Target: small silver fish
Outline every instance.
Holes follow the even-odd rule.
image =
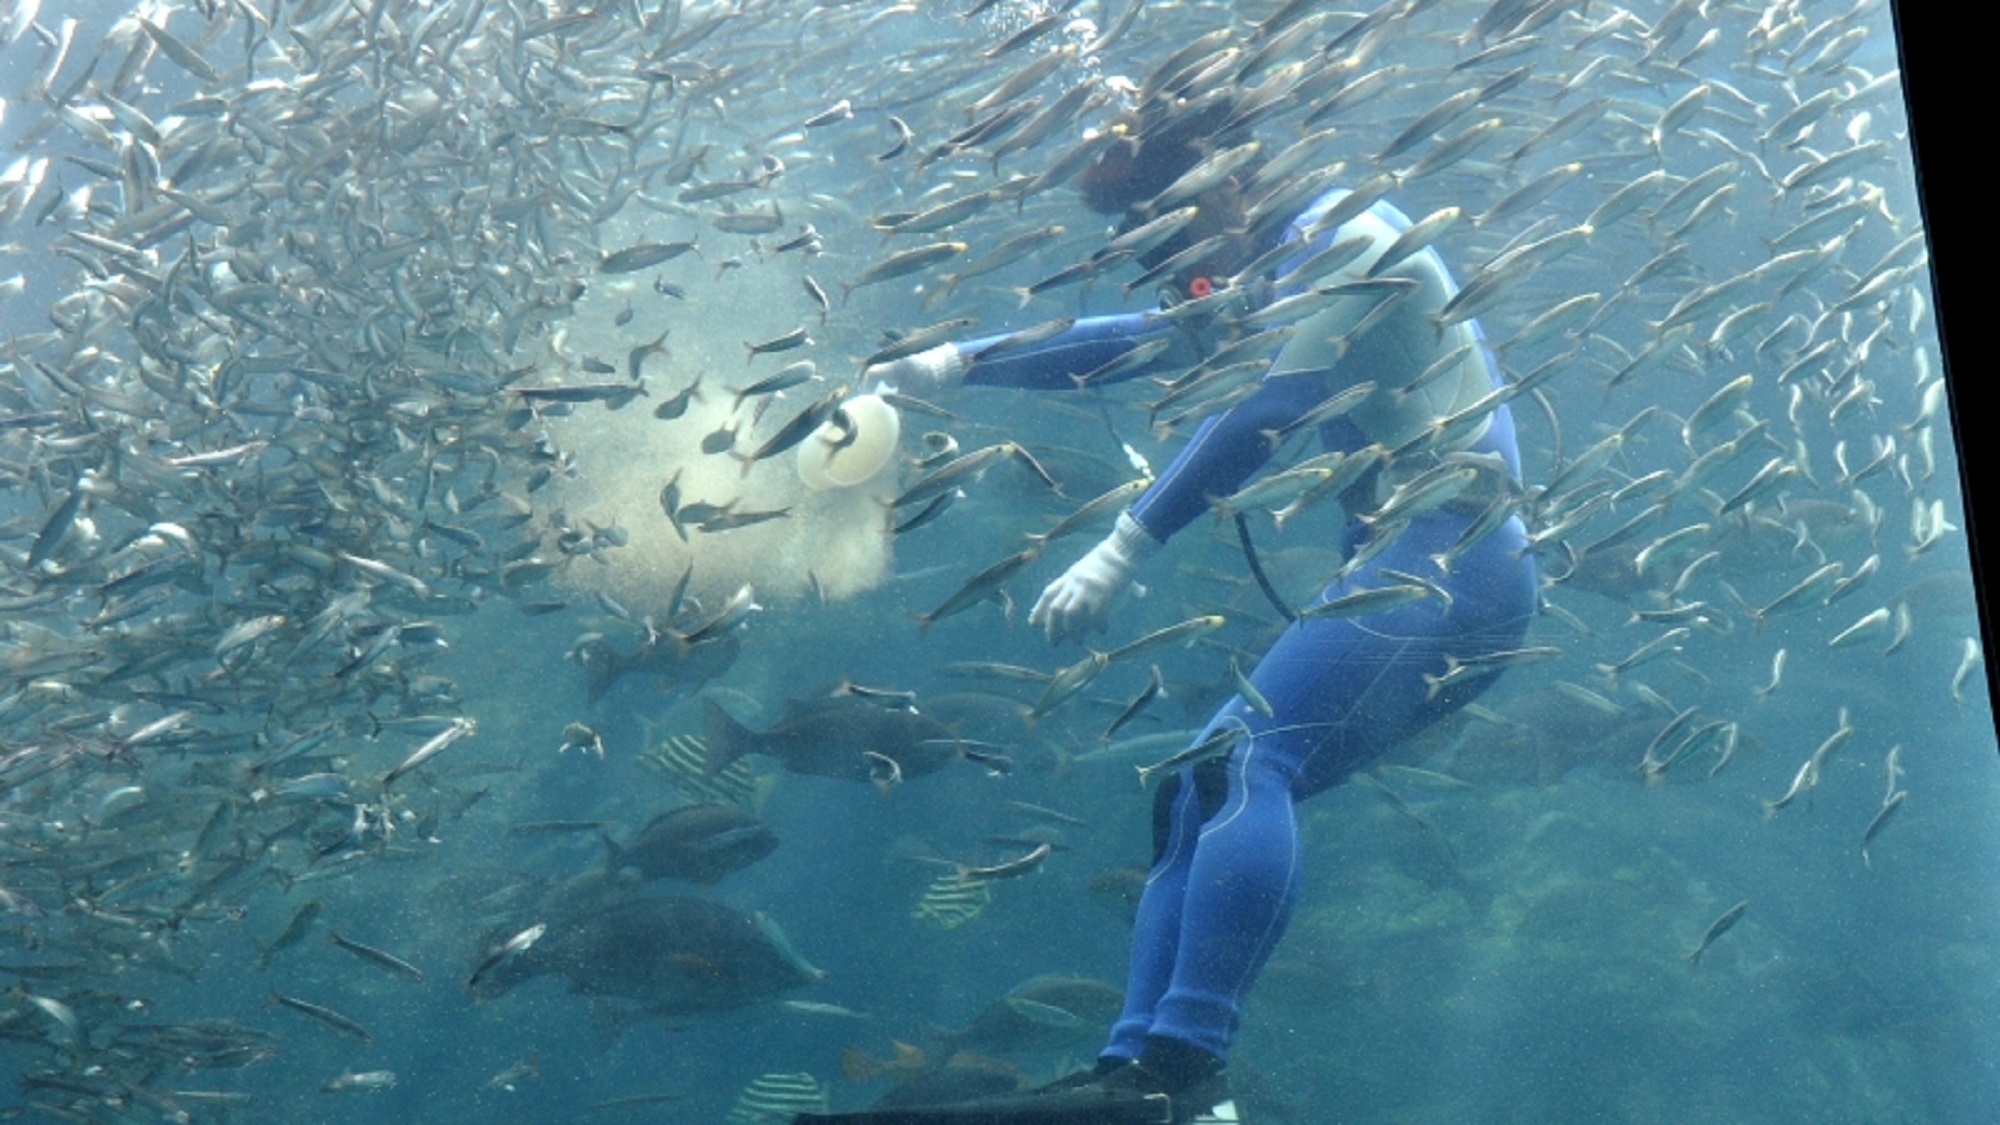
[[[1747,910],[1749,904],[1748,900],[1743,900],[1730,907],[1711,923],[1696,946],[1686,956],[1691,966],[1698,966],[1699,960],[1713,942],[1737,924]]]
[[[1195,764],[1231,751],[1237,741],[1249,733],[1247,728],[1239,724],[1218,731],[1192,746],[1159,762],[1136,767],[1140,784],[1143,790],[1151,776],[1158,772],[1175,770],[1182,766]]]

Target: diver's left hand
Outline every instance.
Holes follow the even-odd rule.
[[[1121,513],[1112,533],[1046,587],[1029,615],[1030,626],[1044,630],[1052,646],[1067,638],[1081,639],[1089,630],[1105,628],[1109,607],[1117,592],[1127,584],[1143,561],[1157,551],[1160,545],[1129,513]]]

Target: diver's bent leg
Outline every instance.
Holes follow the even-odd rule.
[[[1285,631],[1250,677],[1276,712],[1268,719],[1234,699],[1209,727],[1239,723],[1251,733],[1226,760],[1226,792],[1220,810],[1204,809],[1192,846],[1184,830],[1185,804],[1177,808],[1171,862],[1173,912],[1141,917],[1139,943],[1154,957],[1170,952],[1174,965],[1163,995],[1158,994],[1158,962],[1148,960],[1142,977],[1135,949],[1134,977],[1154,1000],[1149,1027],[1136,1026],[1147,1008],[1130,993],[1112,1045],[1122,1055],[1138,1047],[1143,1065],[1180,1047],[1225,1060],[1239,1023],[1242,1001],[1284,932],[1297,898],[1299,855],[1294,803],[1341,780],[1457,707],[1488,681],[1434,693],[1427,678],[1444,674],[1448,655],[1464,659],[1519,646],[1535,607],[1533,565],[1523,561],[1524,534],[1517,518],[1468,552],[1446,583],[1454,595],[1450,609],[1428,600],[1365,618],[1316,620]],[[1348,580],[1347,587],[1384,585],[1373,571],[1398,564],[1413,569],[1455,541],[1466,517],[1440,513],[1417,518],[1394,545]],[[1149,940],[1144,927],[1178,922],[1177,941]],[[1347,591],[1337,584],[1325,597]]]
[[[1167,781],[1156,799],[1154,814],[1154,859],[1136,914],[1123,1009],[1099,1058],[1129,1061],[1138,1057],[1157,1005],[1172,976],[1182,924],[1182,903],[1205,803],[1212,809],[1218,802],[1214,796],[1204,803],[1202,789],[1215,789],[1213,782],[1203,783],[1195,769],[1184,769]]]
[[[1227,794],[1222,809],[1204,822],[1186,884],[1177,957],[1171,981],[1155,1012],[1152,1033],[1226,1059],[1248,991],[1285,930],[1296,902],[1300,859],[1294,802],[1360,768],[1441,713],[1429,708],[1423,674],[1442,672],[1445,662],[1439,647],[1458,629],[1429,601],[1359,620],[1313,620],[1285,630],[1250,677],[1275,713],[1266,718],[1235,699],[1225,711],[1250,732],[1227,760]],[[1456,530],[1427,528],[1398,547],[1442,550]]]
[[[1224,807],[1203,826],[1186,879],[1177,956],[1170,985],[1155,1010],[1143,1061],[1159,1069],[1162,1054],[1173,1060],[1169,1069],[1199,1070],[1203,1060],[1175,1051],[1175,1044],[1188,1044],[1218,1061],[1226,1059],[1239,1024],[1243,999],[1286,928],[1299,894],[1299,852],[1290,768],[1264,739],[1254,736],[1239,745],[1227,761],[1228,792]]]

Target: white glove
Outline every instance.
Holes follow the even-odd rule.
[[[1112,533],[1046,587],[1029,615],[1030,626],[1043,629],[1052,645],[1067,637],[1080,639],[1088,629],[1104,629],[1106,613],[1115,594],[1128,583],[1141,563],[1159,550],[1160,544],[1128,513],[1120,513]]]
[[[878,389],[887,388],[914,394],[925,394],[956,384],[971,366],[972,360],[951,343],[944,343],[923,351],[885,363],[866,368],[862,373],[864,384]]]

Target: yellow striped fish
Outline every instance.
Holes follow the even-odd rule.
[[[765,1074],[753,1080],[742,1092],[725,1119],[726,1125],[783,1125],[801,1113],[827,1113],[829,1108],[829,1090],[808,1072]]]
[[[761,794],[757,775],[748,763],[740,760],[713,774],[707,772],[707,750],[704,740],[690,735],[671,735],[641,754],[640,760],[664,774],[672,785],[692,800],[715,802],[754,812]]]
[[[941,930],[954,930],[977,918],[992,901],[991,887],[987,880],[966,877],[955,873],[940,877],[932,882],[913,911],[913,917],[918,921]]]

